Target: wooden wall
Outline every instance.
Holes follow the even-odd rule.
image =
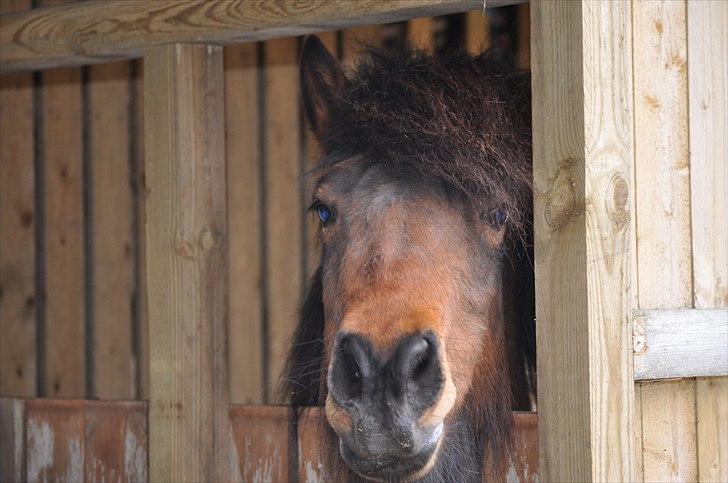
[[[662,2],[636,1],[633,5],[634,37],[635,201],[637,306],[641,309],[724,308],[728,307],[728,151],[726,142],[728,102],[728,43],[725,30],[728,23],[728,2],[716,1]],[[636,456],[637,476],[647,481],[728,481],[728,377],[637,383],[635,396]]]
[[[143,126],[141,88],[143,64],[136,61],[1,76],[0,88],[0,396],[142,399],[148,398],[148,361],[147,308],[145,282]],[[277,403],[277,386],[303,287],[315,269],[317,261],[315,238],[318,225],[306,211],[309,202],[303,180],[306,168],[317,159],[316,146],[304,124],[299,104],[297,59],[302,38],[235,45],[224,48],[229,263],[229,354],[233,403]],[[495,43],[506,43],[519,66],[528,67],[528,5],[522,5],[449,16],[320,34],[326,46],[349,67],[354,67],[361,42],[395,46],[406,40],[430,52],[463,46],[474,53]],[[30,9],[32,0],[0,1],[1,13]],[[42,0],[38,5],[58,4],[64,0]]]

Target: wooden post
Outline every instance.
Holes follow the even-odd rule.
[[[531,30],[535,204],[535,251],[537,326],[540,478],[545,481],[633,481],[633,388],[630,319],[630,268],[631,246],[630,207],[633,155],[632,120],[631,2],[585,2],[532,2],[531,7]]]
[[[145,55],[144,92],[147,200],[146,205],[146,272],[148,292],[150,361],[149,444],[151,481],[227,481],[229,431],[227,413],[229,404],[226,347],[227,260],[223,78],[222,48],[217,46],[175,44],[149,50]]]

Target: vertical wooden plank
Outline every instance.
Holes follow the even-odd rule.
[[[728,42],[725,29],[728,24],[728,4],[721,1],[693,2],[687,4],[687,25],[688,57],[691,207],[694,307],[699,308],[718,308],[728,306],[728,222],[726,216],[728,208],[728,145],[726,132],[728,128]],[[728,377],[702,378],[696,380],[696,401],[698,468],[698,481],[728,481]]]
[[[25,401],[22,399],[0,398],[0,481],[20,483],[25,480]]]
[[[314,213],[308,212],[304,214],[305,220],[306,247],[304,255],[306,262],[305,267],[304,280],[307,281],[312,277],[319,265],[320,259],[320,252],[319,239],[321,226],[320,221]],[[304,139],[307,161],[305,168],[307,170],[312,167],[319,161],[321,154],[320,149],[308,125],[304,131]],[[339,58],[338,46],[337,43],[338,32],[322,32],[317,35],[327,49],[335,58]],[[312,200],[312,186],[308,183],[303,186],[304,191],[303,196],[304,209],[308,208]],[[305,177],[307,172],[303,172]]]
[[[413,19],[407,22],[406,34],[408,43],[414,48],[432,54],[434,50],[433,18],[429,17]]]
[[[85,401],[84,479],[89,482],[148,482],[147,473],[148,454],[147,449],[147,437],[146,404],[140,401]]]
[[[294,329],[302,282],[303,221],[299,187],[301,181],[300,140],[301,131],[298,98],[298,42],[295,37],[270,41],[264,44],[265,56],[264,88],[265,92],[265,116],[264,125],[265,145],[264,224],[266,231],[266,267],[268,330],[268,359],[267,402],[274,401]]]
[[[36,341],[35,236],[36,224],[34,195],[35,191],[33,132],[34,126],[33,82],[31,73],[0,76],[0,394],[7,396],[30,397],[36,395]],[[0,2],[0,10],[2,14],[30,9],[30,0]]]
[[[478,54],[486,50],[490,47],[490,33],[488,17],[482,9],[478,10],[469,11],[465,13],[464,38],[464,47],[469,54],[473,55]]]
[[[633,8],[634,34],[633,49],[635,86],[634,97],[635,134],[637,247],[639,307],[643,309],[692,307],[692,284],[690,210],[690,180],[688,152],[686,34],[686,2],[657,2],[637,1]],[[643,463],[645,480],[670,481],[691,481],[697,479],[697,461],[695,427],[695,386],[692,380],[641,385]]]
[[[145,177],[143,89],[142,83],[143,75],[143,60],[133,61],[134,77],[131,84],[131,88],[134,93],[131,108],[133,117],[131,134],[133,143],[131,166],[134,170],[133,180],[134,208],[136,217],[135,222],[136,265],[135,270],[135,312],[133,316],[136,324],[134,336],[136,340],[135,354],[136,358],[137,398],[147,400],[149,396],[149,358],[148,313],[146,279],[146,203],[147,192]]]
[[[133,220],[130,175],[129,111],[130,105],[129,62],[116,62],[89,67],[89,126],[91,233],[92,268],[93,378],[94,396],[103,399],[131,399],[135,397],[135,374],[132,347],[132,306],[134,259]]]
[[[84,397],[86,392],[85,335],[85,300],[84,279],[85,275],[84,242],[82,112],[81,69],[54,69],[42,72],[42,164],[43,168],[45,225],[43,234],[45,251],[45,285],[46,297],[44,318],[45,344],[43,395],[51,397]],[[44,0],[42,6],[58,5],[68,2]]]
[[[231,403],[262,403],[264,399],[263,364],[262,278],[260,164],[260,142],[258,46],[252,43],[227,46],[224,50],[225,76],[227,182],[229,264],[229,352],[231,372]]]
[[[226,346],[227,258],[224,115],[224,88],[222,48],[214,46],[177,44],[149,50],[145,55],[144,92],[147,200],[146,241],[146,269],[149,315],[150,377],[149,441],[150,479],[156,481],[197,481],[228,480],[225,472],[229,467],[227,414],[229,401]]]
[[[539,432],[540,478],[549,481],[632,481],[633,463],[633,417],[630,314],[630,254],[631,238],[629,205],[633,157],[631,102],[631,3],[626,2],[537,2],[531,5],[534,169],[535,193],[535,248],[537,328],[539,367]]]
[[[26,401],[26,444],[27,466],[26,480],[31,483],[42,481],[77,482],[84,480],[84,400],[59,400],[37,399]]]
[[[289,463],[291,448],[290,434],[291,408],[270,406],[246,407],[239,406],[230,408],[230,418],[235,448],[238,455],[239,467],[239,472],[244,482],[277,482],[290,481],[289,474]]]

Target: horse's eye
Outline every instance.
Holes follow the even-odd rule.
[[[335,217],[335,212],[331,209],[322,203],[318,201],[314,206],[314,208],[317,212],[318,216],[324,225],[327,225],[334,221]]]
[[[508,213],[505,209],[501,208],[492,211],[488,213],[484,211],[481,215],[481,219],[488,222],[492,228],[497,229],[501,228],[506,222],[508,218]]]

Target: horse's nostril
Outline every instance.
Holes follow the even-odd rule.
[[[439,358],[436,337],[429,333],[409,337],[400,343],[394,362],[400,368],[397,372],[399,376],[398,385],[416,409],[423,410],[433,404],[443,384],[442,370]]]
[[[331,371],[330,388],[336,398],[343,401],[361,399],[363,390],[364,380],[370,373],[372,369],[370,357],[365,343],[359,336],[352,334],[342,334],[339,338]]]

